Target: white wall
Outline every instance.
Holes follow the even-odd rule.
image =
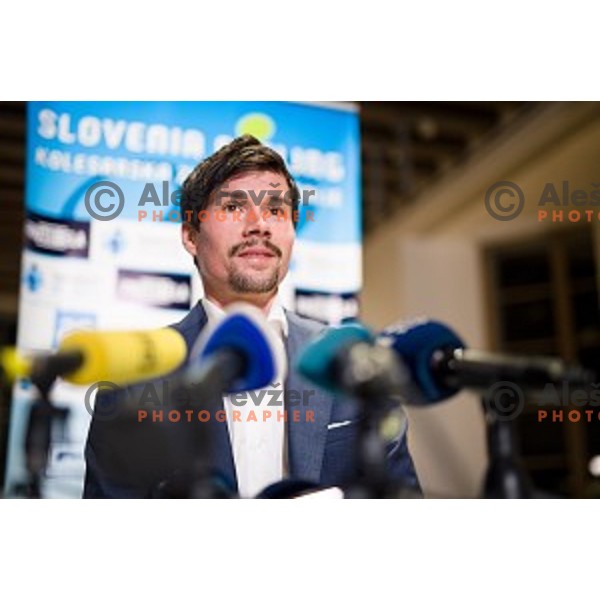
[[[591,183],[600,181],[600,108],[595,103],[556,103],[548,106],[536,116],[514,124],[500,138],[481,147],[467,164],[451,173],[419,196],[411,209],[397,214],[365,241],[365,285],[361,300],[362,316],[367,324],[379,329],[399,319],[424,315],[444,321],[457,331],[470,346],[485,349],[491,344],[485,295],[483,252],[486,244],[504,242],[538,234],[548,228],[570,226],[565,224],[539,223],[537,217],[537,201],[545,182],[571,181],[573,185],[591,191]],[[423,487],[429,496],[474,497],[478,495],[487,463],[484,421],[478,398],[470,393],[463,394],[433,409],[412,409],[407,411],[410,425],[409,443]],[[513,221],[503,222],[493,219],[484,207],[485,192],[492,183],[501,180],[515,181],[523,189],[526,200],[524,211]]]

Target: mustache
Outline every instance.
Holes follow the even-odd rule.
[[[261,241],[257,239],[253,239],[236,245],[231,248],[229,252],[229,257],[232,257],[239,253],[244,251],[250,248],[261,245],[270,251],[278,257],[282,257],[282,251],[275,245],[268,240]]]

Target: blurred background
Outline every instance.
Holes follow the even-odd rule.
[[[425,315],[449,323],[471,347],[515,353],[552,355],[600,369],[600,315],[598,294],[600,271],[600,204],[592,206],[592,191],[600,191],[600,102],[356,102],[360,120],[363,248],[363,287],[359,298],[361,318],[377,330],[403,318]],[[485,436],[478,402],[468,393],[428,413],[409,411],[411,449],[424,487],[441,496],[475,496],[486,464]],[[538,410],[531,404],[515,422],[524,466],[537,487],[560,496],[583,497],[596,495],[596,479],[589,462],[600,453],[600,410],[595,409],[591,421],[538,422]],[[26,103],[16,102],[0,103],[0,198],[3,210],[0,226],[0,343],[15,344],[23,235],[26,140]],[[520,188],[525,200],[521,213],[503,221],[486,209],[486,192],[497,182],[512,182]],[[588,196],[588,206],[547,204],[549,217],[540,220],[539,201],[550,183],[560,198],[582,189]],[[0,477],[4,475],[11,392],[4,388],[0,408]],[[552,209],[564,209],[561,217],[552,218]],[[439,459],[451,454],[452,462]]]

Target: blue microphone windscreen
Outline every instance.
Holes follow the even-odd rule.
[[[341,351],[357,343],[364,342],[371,343],[375,340],[373,334],[361,324],[354,322],[335,328],[327,329],[304,348],[297,360],[295,365],[298,372],[308,380],[326,390],[334,392],[340,391],[335,380],[334,364]]]
[[[216,326],[207,332],[206,336],[202,338],[199,346],[192,354],[200,360],[222,350],[231,350],[240,354],[245,359],[246,369],[242,376],[233,382],[227,390],[228,394],[248,391],[266,387],[274,381],[278,371],[278,357],[276,357],[276,346],[275,333],[266,320],[260,310],[249,305],[237,303],[228,307],[228,312]]]
[[[432,321],[420,321],[413,323],[393,325],[385,329],[382,333],[380,339],[387,339],[389,344],[401,358],[410,371],[414,381],[421,389],[428,402],[436,402],[444,399],[456,393],[457,389],[451,389],[436,380],[432,365],[432,356],[436,350],[464,348],[464,343],[452,330],[440,322]]]

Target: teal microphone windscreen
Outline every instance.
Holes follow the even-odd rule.
[[[340,391],[336,380],[336,363],[352,345],[359,343],[373,343],[374,337],[370,330],[356,321],[336,328],[327,329],[304,348],[297,360],[295,366],[298,372],[311,382],[328,391],[335,392]]]

